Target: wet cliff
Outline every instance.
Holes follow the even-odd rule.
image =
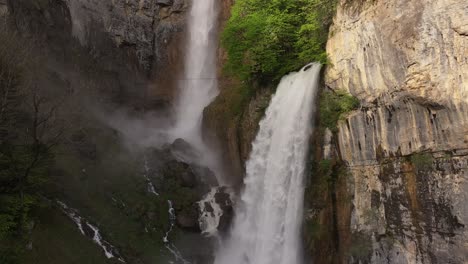
[[[344,90],[359,99],[361,107],[338,122],[337,130],[333,137],[326,137],[327,154],[319,153],[324,160],[331,159],[330,181],[322,191],[323,199],[311,207],[309,216],[319,224],[334,223],[325,234],[317,232],[316,238],[335,240],[326,247],[335,257],[315,251],[314,258],[322,262],[349,263],[465,263],[468,256],[468,209],[465,202],[468,194],[468,107],[467,103],[468,85],[468,23],[468,3],[457,0],[435,1],[340,1],[326,48],[330,63],[325,73],[325,86],[333,91]]]
[[[176,89],[175,84],[177,70],[181,68],[185,19],[188,2],[182,0],[170,1],[69,1],[24,0],[20,1],[7,1],[9,12],[8,23],[28,37],[40,54],[47,60],[46,65],[49,71],[54,71],[64,79],[71,79],[69,75],[75,75],[75,79],[70,80],[70,87],[80,81],[76,79],[89,79],[114,102],[138,105],[146,104],[152,107],[156,106],[163,107],[169,104]]]

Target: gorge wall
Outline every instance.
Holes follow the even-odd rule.
[[[345,90],[359,99],[361,103],[360,109],[349,114],[346,119],[339,122],[332,153],[343,163],[348,172],[336,178],[329,199],[329,206],[321,209],[325,220],[333,218],[334,227],[332,233],[337,241],[332,247],[339,253],[335,259],[338,263],[465,263],[468,258],[468,209],[466,202],[468,195],[468,29],[468,2],[459,0],[429,1],[376,0],[372,1],[349,1],[341,0],[339,5],[327,46],[330,63],[325,74],[325,85],[332,90]],[[315,258],[327,259],[319,254]]]
[[[185,13],[189,3],[183,0],[167,1],[71,1],[26,0],[28,1],[9,1],[9,20],[14,27],[31,38],[48,62],[47,67],[65,77],[80,74],[82,79],[92,79],[106,95],[111,95],[114,102],[123,102],[141,106],[144,102],[150,107],[163,107],[169,105],[175,90],[177,69],[181,67],[183,59],[183,42],[185,22]],[[71,80],[72,85],[79,81]]]

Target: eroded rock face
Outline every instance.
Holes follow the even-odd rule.
[[[384,96],[404,92],[413,97],[417,97],[444,105],[461,102],[468,102],[468,63],[467,59],[468,5],[466,1],[456,0],[424,1],[417,0],[407,1],[402,0],[382,1],[346,1],[342,0],[331,33],[327,48],[330,53],[330,59],[334,67],[329,67],[326,76],[326,83],[334,89],[346,89],[367,103],[382,100]]]
[[[352,167],[349,184],[351,191],[350,195],[353,199],[353,208],[350,225],[351,233],[350,248],[359,248],[361,242],[355,240],[356,234],[365,234],[366,240],[371,241],[367,249],[368,254],[359,258],[366,263],[464,263],[468,254],[466,246],[468,239],[468,232],[466,224],[468,220],[468,208],[465,202],[468,192],[468,171],[467,166],[468,158],[465,153],[450,155],[443,153],[433,153],[425,166],[406,158],[397,158],[375,165]],[[358,258],[353,256],[354,261]]]
[[[100,28],[109,35],[117,46],[134,46],[136,54],[141,65],[146,69],[150,69],[152,65],[167,62],[167,45],[172,37],[171,33],[182,31],[185,19],[181,12],[187,8],[184,0],[181,4],[179,0],[177,4],[174,8],[174,1],[152,1],[148,0],[138,1],[126,1],[122,0],[114,1],[108,1],[94,0],[90,1],[78,0],[64,0],[67,4],[71,17],[73,35],[78,38],[82,45],[86,45],[93,40],[91,35],[94,28]]]
[[[325,79],[326,85],[333,89],[344,89],[360,99],[363,108],[350,114],[346,120],[339,123],[338,141],[341,157],[351,172],[347,187],[348,194],[341,193],[337,195],[351,195],[350,236],[341,244],[352,253],[344,257],[346,262],[383,263],[464,263],[468,257],[468,212],[464,201],[468,195],[467,151],[468,147],[468,55],[468,2],[460,0],[423,1],[419,0],[363,1],[341,0],[327,46],[332,66],[327,69]],[[372,240],[369,251],[355,249],[358,240]],[[418,168],[418,155],[424,155],[425,169]],[[353,254],[359,251],[367,254]]]
[[[465,33],[468,29],[468,5],[466,1],[452,0],[427,2],[414,0],[410,1],[385,1],[342,1],[331,34],[327,47],[333,67],[327,69],[326,84],[333,89],[345,89],[360,99],[364,107],[361,112],[353,114],[347,122],[340,125],[341,137],[340,144],[345,160],[351,163],[361,163],[374,159],[378,147],[387,156],[400,152],[404,155],[423,150],[446,150],[468,147],[468,59],[468,38]]]
[[[0,19],[5,19],[5,18],[8,13],[8,8],[6,0],[0,0]]]
[[[188,0],[165,1],[135,0],[69,0],[47,1],[26,0],[22,1],[6,0],[9,6],[9,23],[20,32],[32,38],[40,56],[44,56],[47,60],[46,66],[55,74],[62,75],[69,79],[79,71],[88,73],[84,76],[78,76],[79,81],[84,79],[101,83],[97,86],[108,90],[106,96],[111,95],[116,103],[128,102],[141,106],[144,101],[146,107],[157,108],[170,106],[176,89],[177,69],[181,69],[184,51],[184,32],[186,21],[185,13],[188,9]],[[78,86],[77,80],[67,80],[74,86]],[[4,9],[0,0],[0,17]],[[82,86],[73,89],[83,90]],[[68,69],[73,73],[65,72]]]

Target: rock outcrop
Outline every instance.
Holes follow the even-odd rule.
[[[183,58],[183,33],[186,21],[185,13],[188,8],[189,1],[182,0],[170,1],[161,1],[89,0],[36,1],[32,0],[19,1],[7,0],[10,11],[9,20],[16,29],[31,38],[43,55],[47,54],[47,67],[55,67],[54,71],[60,72],[72,67],[79,67],[94,72],[101,83],[97,86],[103,87],[114,97],[114,101],[137,104],[146,101],[149,107],[169,105],[176,90],[177,69],[180,69]],[[5,10],[0,1],[0,14]],[[82,76],[81,79],[91,79],[90,76]],[[74,80],[68,80],[73,84],[78,82]],[[64,73],[60,75],[73,75]],[[75,76],[77,70],[73,70]]]
[[[343,89],[360,99],[362,107],[340,122],[337,143],[341,158],[350,171],[343,188],[337,190],[337,197],[351,197],[350,202],[344,207],[335,207],[335,214],[343,225],[337,230],[342,263],[450,263],[465,263],[468,258],[468,208],[465,202],[468,194],[468,2],[460,0],[423,1],[419,0],[363,1],[341,0],[327,46],[331,66],[326,69],[325,84],[332,89]],[[368,245],[359,241],[373,241]]]
[[[0,3],[0,19],[4,20],[7,15],[8,13],[8,8],[6,0],[1,0]]]

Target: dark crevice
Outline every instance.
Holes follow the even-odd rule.
[[[337,193],[336,186],[337,176],[334,172],[332,176],[331,186],[331,190],[332,210],[333,234],[332,233],[333,238],[333,244],[334,248],[338,253],[340,250],[340,240],[338,224],[338,220],[337,211],[338,211],[337,204]]]

